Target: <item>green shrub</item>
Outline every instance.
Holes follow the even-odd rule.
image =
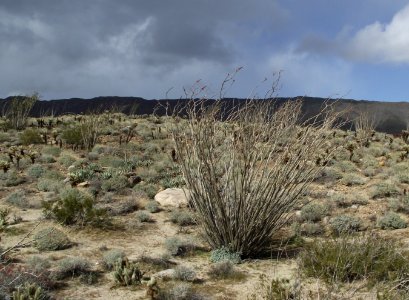
[[[175,271],[175,278],[182,281],[189,281],[191,282],[195,280],[196,276],[196,272],[190,268],[183,266],[178,266],[174,269]]]
[[[17,186],[25,182],[25,181],[24,177],[23,177],[14,170],[5,174],[6,176],[6,180],[4,181],[4,185],[8,187],[13,186]]]
[[[49,227],[44,229],[43,229],[38,232],[34,235],[33,242],[34,240],[34,246],[40,251],[51,251],[62,250],[71,247],[72,244],[66,235],[61,231],[53,227]]]
[[[386,214],[378,220],[378,224],[377,225],[382,229],[399,229],[406,228],[407,226],[407,222],[401,218],[398,214],[391,212],[389,212]]]
[[[114,267],[115,263],[116,263],[119,261],[123,261],[126,257],[125,253],[121,250],[117,249],[113,249],[108,251],[103,255],[103,264],[104,268],[108,270],[112,270]]]
[[[233,253],[226,247],[220,247],[222,248],[215,249],[211,251],[210,261],[214,263],[222,262],[225,261],[229,261],[235,264],[237,264],[241,263],[241,254],[239,253]]]
[[[186,211],[182,211],[178,210],[179,211],[173,211],[171,215],[170,216],[170,221],[171,219],[172,223],[177,224],[181,226],[185,226],[197,224],[192,213]]]
[[[145,209],[151,213],[156,213],[160,211],[161,210],[160,207],[159,203],[155,201],[150,201],[145,205]]]
[[[154,184],[139,184],[134,187],[134,190],[138,191],[142,191],[149,199],[153,199],[158,192],[158,186]]]
[[[129,183],[127,177],[122,175],[118,175],[120,176],[113,176],[113,177],[108,179],[108,180],[103,181],[102,185],[102,189],[105,191],[111,191],[118,192],[123,190],[129,187]]]
[[[339,215],[330,220],[330,224],[331,228],[335,234],[343,234],[350,233],[354,231],[359,231],[362,225],[362,221],[360,218],[348,215]]]
[[[310,236],[320,235],[320,234],[324,233],[324,228],[321,224],[317,223],[313,223],[307,222],[301,226],[301,232],[303,235]]]
[[[353,174],[344,174],[343,179],[342,177],[341,183],[342,183],[347,186],[360,185],[362,185],[366,183],[366,179],[360,176],[360,175],[355,174],[351,173]]]
[[[60,164],[61,164],[65,167],[69,167],[70,166],[76,161],[75,158],[69,155],[62,155],[58,160]]]
[[[33,164],[27,171],[27,173],[30,177],[35,178],[39,178],[43,176],[45,172],[45,171],[44,167],[38,164]]]
[[[384,181],[379,183],[371,189],[371,197],[375,199],[377,198],[390,197],[396,196],[400,194],[399,190],[394,183],[386,181]]]
[[[41,161],[39,162],[46,163],[52,163],[56,162],[56,158],[55,160],[54,156],[47,154],[42,154],[39,159]]]
[[[50,179],[40,179],[37,184],[37,188],[41,191],[48,192],[52,191],[53,192],[59,192],[64,186],[65,185],[61,182]]]
[[[146,211],[142,211],[144,210],[136,212],[136,218],[141,222],[151,222],[153,221],[151,215]]]
[[[68,277],[80,276],[81,275],[85,274],[90,273],[91,269],[91,266],[88,260],[85,259],[80,257],[68,257],[63,259],[59,262],[57,271],[57,275],[59,279],[64,279]]]
[[[83,193],[76,189],[69,188],[61,191],[60,194],[60,199],[54,202],[45,202],[43,203],[45,215],[65,225],[72,225],[76,224],[82,226],[87,225],[100,226],[107,225],[109,221],[105,210],[96,208],[94,206],[94,202],[93,198]]]
[[[81,130],[80,126],[74,126],[76,127],[72,127],[64,129],[61,134],[61,138],[68,144],[73,145],[82,145],[82,137]]]
[[[172,256],[182,256],[188,254],[188,253],[193,251],[197,248],[196,244],[191,241],[187,240],[183,240],[177,237],[170,237],[172,238],[168,238],[165,242],[165,246],[166,248]]]
[[[39,131],[36,129],[27,128],[21,133],[20,133],[19,137],[21,144],[25,145],[36,144],[40,144],[44,142]]]
[[[49,269],[51,266],[51,264],[49,260],[45,258],[43,258],[39,256],[32,256],[27,260],[27,264],[30,268],[32,270],[36,273],[42,273]]]
[[[59,147],[51,146],[47,146],[43,148],[42,149],[42,154],[49,155],[56,157],[59,157],[61,153],[61,149]]]
[[[401,250],[399,245],[394,240],[387,240],[376,235],[352,236],[341,236],[343,237],[326,240],[318,239],[306,245],[304,250],[300,256],[300,269],[308,276],[319,278],[327,282],[350,282],[357,280],[366,279],[374,284],[378,282],[398,280],[402,278],[406,278],[407,270],[409,266],[408,253]]]
[[[314,203],[312,203],[305,205],[301,210],[301,219],[304,221],[313,222],[317,222],[319,221],[326,215],[327,211],[326,207],[322,205]]]
[[[12,193],[6,198],[6,202],[9,204],[22,208],[29,208],[30,206],[28,199],[27,199],[23,190],[19,190]]]

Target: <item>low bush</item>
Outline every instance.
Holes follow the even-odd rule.
[[[45,168],[41,165],[38,164],[34,164],[27,170],[27,174],[31,177],[36,179],[41,177],[43,176],[45,172]]]
[[[19,190],[12,193],[6,198],[6,202],[11,205],[25,209],[30,207],[30,204],[28,199],[27,199],[23,190]]]
[[[372,285],[378,282],[400,280],[407,277],[407,270],[409,267],[409,259],[408,252],[401,250],[400,246],[395,240],[388,240],[374,234],[361,236],[353,235],[345,235],[341,237],[326,240],[318,239],[306,245],[304,250],[300,256],[300,269],[308,276],[319,278],[328,283],[339,282],[351,282],[355,280],[367,279]]]
[[[113,249],[108,251],[103,255],[103,261],[102,263],[105,269],[110,270],[112,270],[114,267],[115,263],[117,263],[119,261],[123,261],[126,257],[125,253],[121,250],[117,249]]]
[[[183,240],[177,237],[170,237],[172,238],[168,238],[165,242],[165,246],[166,248],[172,256],[183,256],[197,249],[197,245],[193,242],[188,240]]]
[[[148,211],[140,210],[142,211],[137,211],[136,213],[136,217],[138,221],[143,222],[152,222],[153,220],[151,216]]]
[[[181,211],[177,210],[179,211],[173,211],[171,214],[170,219],[172,223],[177,224],[181,226],[185,226],[192,225],[196,224],[193,214],[189,212],[185,211]]]
[[[401,218],[398,214],[391,212],[389,212],[386,214],[378,220],[377,225],[382,229],[399,229],[406,228],[407,226],[407,222]]]
[[[195,280],[196,278],[196,272],[192,269],[188,267],[182,266],[178,266],[174,269],[175,271],[175,278],[182,281],[187,281],[191,282]]]
[[[68,188],[61,191],[59,196],[59,200],[52,202],[43,202],[44,212],[45,215],[65,225],[75,225],[86,226],[84,225],[103,226],[108,225],[110,220],[108,218],[105,210],[96,208],[94,205],[94,199],[86,194],[79,191],[78,189]]]
[[[313,222],[317,222],[319,221],[326,215],[327,211],[326,207],[320,204],[312,203],[305,205],[301,210],[301,219],[304,221]]]
[[[40,144],[44,142],[42,137],[41,136],[40,132],[36,129],[27,128],[21,133],[20,133],[19,137],[21,144],[25,145],[36,144]]]
[[[216,263],[225,261],[229,261],[233,263],[233,264],[237,264],[241,263],[241,254],[239,253],[233,253],[226,247],[220,247],[222,248],[215,249],[211,251],[210,261],[214,263]]]
[[[40,251],[52,251],[65,249],[71,247],[72,244],[66,235],[61,231],[54,227],[50,227],[41,230],[35,234],[33,239],[35,247]]]
[[[64,279],[68,277],[73,277],[78,276],[92,272],[91,271],[91,265],[88,260],[85,259],[80,257],[69,257],[62,259],[58,264],[57,275],[58,279]]]
[[[156,213],[160,211],[161,210],[160,207],[159,203],[155,201],[150,201],[145,205],[145,209],[151,213]]]
[[[225,279],[230,278],[235,276],[237,272],[236,271],[234,267],[234,264],[230,261],[222,261],[211,265],[208,275],[212,278],[217,279]]]
[[[360,218],[348,215],[339,215],[330,220],[330,226],[332,230],[335,234],[343,234],[350,233],[355,231],[359,231],[362,225],[362,221]]]
[[[400,194],[400,191],[393,182],[384,181],[379,183],[376,186],[372,187],[370,194],[373,199],[387,197],[391,197],[396,196]]]

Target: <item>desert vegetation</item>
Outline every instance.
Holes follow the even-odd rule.
[[[368,115],[358,115],[351,130],[340,129],[340,114],[332,100],[323,106],[320,114],[309,119],[303,118],[302,99],[281,104],[271,101],[247,100],[233,105],[217,102],[207,105],[206,100],[194,92],[179,107],[172,107],[167,116],[145,115],[126,115],[120,112],[106,111],[84,115],[68,115],[31,118],[28,113],[36,97],[16,98],[1,119],[0,154],[0,298],[11,299],[364,299],[407,299],[409,274],[408,229],[409,212],[408,191],[409,152],[406,138],[374,131],[375,121]]]

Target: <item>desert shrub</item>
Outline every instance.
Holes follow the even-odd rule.
[[[382,229],[399,229],[406,228],[407,226],[407,222],[401,218],[398,214],[391,212],[389,212],[386,214],[378,220],[377,225]]]
[[[133,188],[134,190],[143,192],[149,199],[153,199],[158,192],[158,186],[154,184],[138,184]]]
[[[311,159],[322,158],[326,160],[331,156],[335,146],[327,142],[327,131],[332,127],[335,116],[322,112],[319,124],[304,123],[300,122],[302,101],[289,101],[277,108],[271,102],[249,101],[238,107],[226,110],[219,101],[210,106],[193,100],[186,102],[185,112],[187,117],[183,123],[173,123],[167,128],[173,139],[181,168],[187,187],[194,195],[190,203],[195,210],[197,219],[204,230],[206,239],[213,249],[225,246],[233,252],[241,251],[243,256],[255,255],[266,250],[271,246],[271,239],[288,221],[289,213],[297,203],[300,197],[324,166],[310,163]]]
[[[81,145],[82,143],[82,139],[81,128],[78,126],[74,126],[76,127],[70,127],[63,130],[61,134],[61,138],[68,144],[73,145]]]
[[[153,221],[152,217],[149,213],[149,212],[141,210],[141,211],[136,212],[136,216],[137,220],[139,220],[141,222],[151,222]]]
[[[103,264],[104,268],[108,270],[112,270],[114,267],[115,263],[119,261],[123,261],[126,257],[124,251],[117,249],[113,249],[108,251],[103,255]]]
[[[318,239],[305,246],[305,250],[300,254],[300,269],[308,276],[319,278],[327,282],[350,282],[356,280],[366,279],[370,282],[375,283],[385,281],[392,281],[407,278],[406,271],[409,266],[408,253],[401,250],[399,244],[393,240],[387,240],[376,235],[353,236],[346,235],[341,237],[326,240]]]
[[[389,181],[383,181],[372,187],[371,191],[370,193],[372,198],[377,199],[375,198],[392,197],[400,194],[400,192],[398,188],[397,188],[395,184]]]
[[[52,163],[56,162],[56,160],[54,156],[46,154],[42,154],[39,159],[40,162],[45,163]]]
[[[350,233],[354,231],[359,231],[362,225],[362,221],[360,218],[348,215],[340,215],[335,217],[330,220],[330,224],[332,231],[336,234],[343,234]]]
[[[330,199],[337,207],[341,207],[343,208],[351,206],[352,204],[349,198],[344,194],[338,193],[334,193],[336,194],[331,195]]]
[[[69,167],[70,166],[76,161],[75,158],[69,155],[63,155],[61,156],[60,156],[58,160],[60,164],[61,164],[66,167]]]
[[[235,264],[237,264],[241,263],[241,254],[237,252],[235,253],[231,252],[227,247],[220,247],[222,248],[212,250],[211,252],[210,261],[214,263],[216,263],[225,261],[229,261]]]
[[[191,285],[186,283],[180,283],[168,289],[161,289],[157,297],[158,300],[202,300],[207,299],[193,289]]]
[[[4,175],[6,175],[6,179],[4,181],[4,185],[8,187],[13,186],[17,186],[25,182],[25,179],[19,173],[14,170],[8,172]]]
[[[21,143],[21,144],[25,145],[36,144],[40,144],[44,142],[39,131],[36,129],[27,128],[19,135],[19,139]]]
[[[197,245],[193,242],[189,240],[185,239],[181,239],[177,237],[173,237],[166,239],[165,244],[166,248],[172,256],[182,256],[187,254],[197,249]]]
[[[27,199],[23,190],[19,190],[12,193],[8,196],[7,195],[6,202],[9,204],[22,208],[29,208],[30,206],[29,200]]]
[[[358,185],[362,185],[366,183],[366,179],[360,176],[360,175],[355,174],[351,173],[353,174],[344,174],[343,179],[342,177],[341,183],[348,186]]]
[[[288,279],[284,278],[275,278],[270,280],[269,281],[265,275],[261,275],[259,283],[256,288],[257,292],[251,294],[247,299],[250,300],[256,300],[260,299],[265,300],[281,300],[298,299],[302,299],[300,294],[300,290],[297,284],[292,285]]]
[[[356,171],[357,169],[354,163],[353,163],[349,161],[337,161],[334,165],[334,167],[338,169],[340,171],[344,173],[351,173]]]
[[[329,180],[334,181],[335,181],[342,178],[343,177],[343,173],[337,169],[333,167],[325,167],[322,171],[322,176]]]
[[[64,184],[61,182],[50,179],[40,179],[37,184],[37,188],[41,191],[48,192],[52,191],[53,192],[58,192],[63,188]]]
[[[66,178],[59,170],[53,169],[49,169],[44,173],[43,178],[48,179],[57,180],[61,180],[61,181]]]
[[[60,279],[64,279],[68,277],[70,277],[81,276],[79,275],[90,273],[91,269],[91,265],[88,260],[85,259],[80,257],[68,257],[63,259],[58,263],[57,276]]]
[[[362,170],[362,174],[367,177],[372,177],[376,175],[376,169],[372,167],[368,167]]]
[[[404,196],[398,199],[391,199],[389,203],[389,207],[396,212],[398,212],[409,213],[409,196]]]
[[[160,207],[159,203],[156,201],[150,201],[145,205],[145,209],[151,213],[156,213],[160,211],[161,210]]]
[[[122,175],[118,175],[120,176],[113,176],[113,177],[103,181],[102,185],[102,189],[105,191],[111,191],[118,192],[129,187],[129,183],[127,177]]]
[[[182,281],[194,281],[196,277],[196,272],[190,268],[188,267],[182,266],[178,266],[174,269],[175,271],[175,278]]]
[[[230,278],[235,276],[237,272],[236,271],[234,265],[231,261],[223,261],[211,265],[210,269],[208,273],[210,277],[218,279],[225,279]]]
[[[27,260],[27,264],[31,270],[32,269],[35,273],[41,273],[47,270],[51,267],[51,263],[50,263],[49,259],[43,258],[39,256],[32,256]]]
[[[59,157],[61,153],[61,149],[59,147],[51,146],[47,146],[43,148],[41,152],[42,152],[42,154],[50,155],[55,157]]]
[[[185,211],[181,211],[177,210],[179,211],[173,211],[171,214],[170,219],[172,223],[177,224],[181,226],[185,226],[192,225],[196,224],[193,214],[189,212]]]
[[[52,218],[65,225],[74,225],[74,224],[82,226],[86,225],[103,226],[108,224],[109,220],[104,209],[99,209],[95,207],[93,198],[83,193],[76,189],[68,188],[61,191],[58,200],[54,202],[43,202],[44,210],[44,214],[48,217]]]
[[[0,143],[9,142],[11,139],[11,137],[9,133],[1,132],[0,133]]]
[[[89,152],[87,156],[90,161],[95,161],[99,159],[99,154],[95,152]]]
[[[27,171],[27,173],[30,177],[35,178],[39,178],[43,176],[45,172],[45,168],[42,166],[38,164],[33,164]]]
[[[303,221],[315,222],[319,221],[326,215],[327,211],[326,207],[320,204],[312,203],[305,205],[301,210],[301,214],[300,216]]]
[[[313,236],[322,234],[324,232],[324,228],[321,224],[317,223],[312,223],[308,222],[304,224],[303,224],[300,229],[302,234],[308,236]]]
[[[40,251],[52,251],[65,249],[71,247],[72,244],[66,235],[61,231],[56,228],[52,227],[47,228],[43,229],[38,232],[34,235],[33,242],[34,240],[34,246]]]
[[[352,194],[350,197],[351,204],[354,205],[366,205],[369,203],[368,198],[362,195],[357,194],[357,195]]]

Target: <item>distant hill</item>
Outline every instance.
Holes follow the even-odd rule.
[[[138,97],[121,97],[109,96],[107,97],[98,97],[90,99],[73,98],[44,101],[37,101],[31,112],[31,116],[36,117],[46,116],[51,114],[57,116],[70,113],[73,114],[85,114],[89,112],[109,110],[113,109],[126,114],[135,114],[139,115],[156,113],[162,115],[166,112],[162,109],[158,108],[158,104],[164,104],[169,103],[171,107],[184,100],[173,99],[148,100]],[[345,99],[336,101],[336,109],[347,109],[349,112],[349,120],[361,112],[368,112],[375,118],[377,123],[376,130],[389,133],[399,133],[406,128],[409,118],[409,103],[405,102],[385,102]],[[318,112],[327,99],[314,97],[303,97],[304,101],[303,108],[305,115],[308,116]],[[0,99],[0,113],[4,107],[11,98]],[[244,99],[229,99],[222,99],[227,103],[238,103]],[[296,99],[297,98],[279,98],[275,99],[278,103]]]

